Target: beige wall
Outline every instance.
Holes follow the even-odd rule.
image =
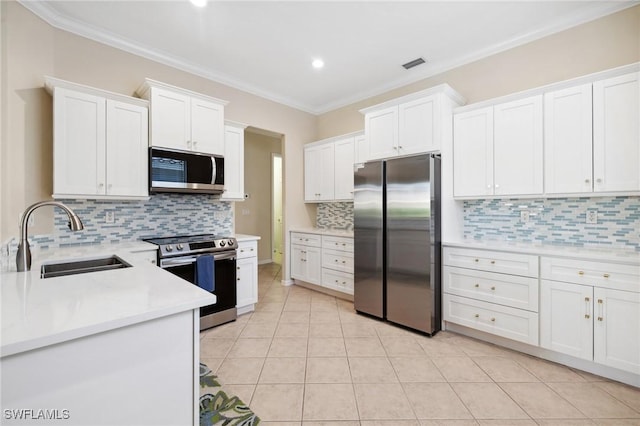
[[[472,103],[552,83],[631,63],[640,61],[640,5],[614,14],[474,62],[360,102],[318,116],[318,138],[322,139],[364,129],[364,121],[359,109],[446,82],[464,96],[468,103]]]
[[[303,144],[315,139],[316,117],[312,115],[229,87],[93,41],[53,28],[14,1],[1,1],[2,11],[2,138],[0,146],[2,155],[0,198],[1,205],[0,244],[18,235],[17,224],[20,212],[29,204],[49,197],[52,192],[52,124],[51,97],[42,89],[45,75],[51,75],[59,78],[131,96],[146,77],[189,89],[229,101],[224,118],[284,135],[284,219],[285,229],[291,226],[312,226],[315,222],[315,209],[303,204]],[[52,227],[51,213],[43,210],[35,214],[36,226],[31,233],[47,233]]]
[[[245,193],[250,196],[242,202],[235,202],[235,229],[237,233],[258,235],[262,238],[258,242],[258,262],[271,259],[272,198],[271,185],[271,159],[272,153],[281,153],[281,139],[245,131],[245,162],[244,185]]]

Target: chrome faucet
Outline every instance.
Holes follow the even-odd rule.
[[[28,241],[28,235],[27,226],[29,218],[32,212],[38,208],[47,205],[60,207],[67,215],[69,219],[68,227],[73,231],[76,231],[84,229],[83,223],[75,213],[61,202],[53,201],[41,201],[30,206],[22,213],[20,225],[21,236],[18,248],[16,261],[17,267],[17,271],[21,272],[30,270],[31,266],[31,256],[30,247]]]

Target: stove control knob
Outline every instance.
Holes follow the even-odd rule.
[[[177,250],[183,250],[183,245],[181,244],[179,244],[176,246]]]
[[[169,252],[173,251],[173,246],[169,245],[167,246],[166,247],[166,251]]]
[[[224,247],[226,244],[227,243],[223,240],[221,240],[219,244],[220,247]]]

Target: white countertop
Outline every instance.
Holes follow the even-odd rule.
[[[446,241],[441,244],[444,246],[499,251],[547,256],[553,256],[589,260],[640,265],[640,252],[629,249],[613,248],[600,248],[564,246],[544,244],[525,243],[491,240],[486,241],[470,240],[463,240],[461,241]]]
[[[297,228],[296,227],[288,229],[291,232],[295,232],[308,233],[320,235],[336,236],[347,237],[353,238],[354,234],[353,231],[344,230],[336,229],[327,229],[312,227],[301,227]]]
[[[234,238],[239,242],[248,241],[254,241],[259,240],[262,238],[259,236],[244,234],[235,234]]]
[[[134,242],[114,245],[92,245],[43,250],[34,250],[31,271],[16,273],[15,264],[11,265],[8,271],[0,272],[1,333],[0,340],[0,353],[3,357],[38,348],[201,307],[217,302],[215,296],[148,262],[139,260],[135,252],[156,250],[156,246],[143,242]],[[117,255],[133,267],[107,271],[40,279],[40,265],[56,260],[72,260],[101,257],[108,255]]]

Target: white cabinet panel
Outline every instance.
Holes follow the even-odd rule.
[[[304,149],[305,179],[305,201],[328,201],[334,199],[335,171],[334,144],[322,144]]]
[[[544,169],[545,193],[549,194],[566,193],[580,193],[592,191],[592,90],[591,83],[566,89],[544,94],[544,132],[545,136],[544,145]]]
[[[244,201],[244,126],[225,125],[224,145],[225,168],[224,171],[224,191],[220,200],[227,200]]]
[[[381,159],[391,157],[398,155],[398,106],[394,106],[366,114],[365,119],[365,134],[369,148],[369,160]]]
[[[594,361],[606,365],[640,375],[640,294],[601,288],[594,288]]]
[[[106,118],[107,122],[106,143],[106,194],[128,196],[146,195],[148,188],[148,108],[111,100],[106,101]]]
[[[640,119],[640,73],[637,72],[593,83],[593,133],[594,155],[594,190],[598,192],[621,191],[640,191]]]
[[[593,287],[546,280],[542,280],[540,291],[540,343],[541,347],[573,356],[589,360],[593,359]]]
[[[291,277],[297,279],[314,284],[321,284],[321,240],[319,235],[299,233],[292,233],[291,258]]]
[[[365,134],[361,134],[354,137],[354,153],[355,157],[354,159],[354,163],[359,164],[367,162],[369,159],[369,148],[367,140],[364,135]]]
[[[354,160],[354,138],[350,137],[342,140],[339,140],[334,143],[335,173],[334,183],[335,187],[334,200],[353,200],[354,180],[354,174],[353,170]]]
[[[438,105],[438,96],[431,96],[425,98],[419,99],[409,102],[403,103],[398,106],[398,154],[403,155],[408,155],[432,151],[440,150],[440,134],[439,123],[437,119]]]
[[[257,303],[257,284],[258,280],[257,273],[257,257],[252,257],[237,259],[237,291],[236,306],[240,308]]]
[[[453,156],[454,178],[454,196],[461,197],[493,195],[493,107],[490,107],[454,115],[454,151]]]
[[[191,139],[190,116],[190,97],[181,93],[154,87],[151,91],[150,101],[151,107],[151,138],[153,146],[185,150],[191,149],[190,143]]]
[[[533,255],[514,253],[508,253],[485,250],[468,249],[453,247],[446,247],[443,252],[443,264],[446,265],[487,271],[533,277],[538,277],[538,257]]]
[[[494,195],[518,195],[543,194],[543,134],[542,95],[501,104],[494,105]]]
[[[191,148],[195,151],[213,154],[224,155],[225,149],[224,106],[198,98],[192,98],[190,110],[191,112]]]

